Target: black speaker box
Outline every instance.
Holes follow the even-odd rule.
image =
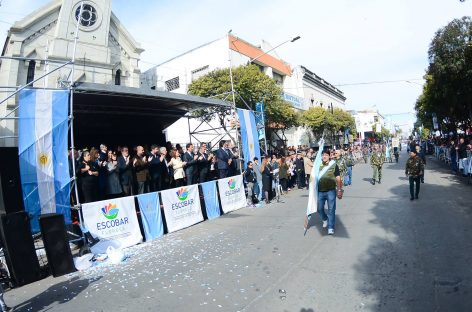
[[[56,277],[71,273],[76,271],[67,237],[65,224],[63,214],[50,213],[52,214],[45,214],[40,216],[39,222],[49,267],[53,276]]]
[[[24,211],[24,204],[22,198],[19,164],[18,147],[0,147],[0,199],[3,198],[3,202],[0,202],[0,210],[3,210],[7,214],[20,211]]]
[[[6,215],[1,215],[0,220],[0,235],[2,240],[6,261],[10,272],[10,276],[14,285],[19,286],[34,282],[42,278],[41,274],[39,262],[37,257],[31,232],[29,218],[27,212],[17,212]]]

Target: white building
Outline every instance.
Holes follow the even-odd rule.
[[[54,0],[17,22],[10,28],[2,52],[2,56],[9,57],[27,58],[30,60],[2,59],[0,65],[0,85],[5,92],[5,87],[15,87],[24,85],[36,79],[49,70],[51,70],[72,59],[73,55],[74,40],[81,6],[81,0]],[[111,0],[84,1],[78,32],[78,41],[75,55],[76,59],[74,81],[104,84],[115,84],[133,87],[139,87],[140,71],[138,65],[143,50],[123,26],[111,10]],[[67,86],[70,79],[71,66],[67,66],[34,83],[35,87],[49,87],[54,88]],[[17,134],[14,120],[4,121],[0,121],[0,137],[13,137]],[[0,105],[0,117],[4,116],[17,106],[16,100],[13,96],[8,102]],[[0,139],[0,146],[17,146],[16,139]],[[0,92],[0,101],[10,93]]]
[[[373,137],[374,131],[377,130],[377,127],[385,127],[385,120],[384,116],[379,113],[378,109],[374,105],[374,107],[367,109],[359,111],[349,111],[355,119],[357,132],[360,137],[362,141],[371,137]]]
[[[273,48],[264,40],[260,46],[256,46],[247,42],[242,39],[232,35],[228,35],[186,52],[152,68],[143,73],[141,80],[141,87],[186,94],[192,81],[214,70],[228,68],[230,64],[234,67],[247,64],[251,62],[259,66],[261,71],[276,81],[283,91],[282,96],[298,110],[305,110],[315,105],[324,105],[325,109],[330,105],[344,109],[346,99],[341,91],[324,80],[303,66],[292,67],[272,53],[265,53]],[[188,134],[189,126],[187,119],[182,119],[167,129],[167,139],[173,142],[187,142],[189,138]],[[286,136],[288,145],[310,144],[307,129],[300,128],[287,131]],[[195,120],[191,120],[190,128],[194,127],[199,123]],[[199,137],[198,140],[207,142],[206,137]]]

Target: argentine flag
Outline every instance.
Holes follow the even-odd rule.
[[[52,213],[59,213],[64,215],[66,223],[70,223],[70,182],[68,152],[68,126],[69,98],[70,92],[66,90],[26,89],[19,93],[19,151],[20,173],[25,209],[31,217],[31,228],[34,233],[39,232],[39,226],[38,219],[41,214]]]
[[[324,146],[324,139],[319,140],[319,150],[316,156],[310,176],[309,187],[309,196],[307,208],[307,212],[306,213],[308,217],[317,211],[317,205],[318,185],[320,169],[320,166],[322,162],[322,154]]]
[[[242,142],[242,150],[244,157],[245,162],[252,161],[256,157],[259,159],[261,159],[260,149],[257,130],[254,113],[251,111],[243,109],[237,109],[240,125],[241,134]]]

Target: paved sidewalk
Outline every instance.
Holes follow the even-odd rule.
[[[129,259],[126,263],[74,274],[68,277],[50,278],[7,292],[5,296],[8,304],[17,306],[17,311],[176,311],[184,309],[191,311],[469,311],[472,304],[472,187],[458,181],[434,161],[429,161],[419,200],[410,202],[407,179],[403,175],[407,153],[401,153],[400,163],[385,164],[382,185],[370,185],[371,171],[370,165],[360,164],[354,167],[353,186],[346,187],[344,200],[338,201],[336,233],[332,238],[323,230],[318,217],[313,218],[312,226],[304,237],[303,223],[308,195],[307,190],[294,190],[284,197],[284,203],[274,203],[262,209],[243,209],[133,248]]]

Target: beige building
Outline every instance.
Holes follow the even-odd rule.
[[[10,28],[1,55],[8,58],[1,59],[0,70],[0,101],[6,98],[16,88],[24,85],[38,78],[45,73],[54,69],[72,59],[77,26],[79,22],[77,38],[75,74],[72,81],[112,85],[121,85],[131,87],[139,87],[140,72],[139,67],[140,54],[144,51],[124,27],[111,10],[111,0],[103,0],[83,1],[82,11],[80,0],[54,0],[17,22]],[[72,65],[68,65],[34,83],[34,87],[64,88],[69,86]],[[17,146],[15,120],[9,119],[0,121],[0,146]],[[11,112],[17,106],[16,97],[12,97],[8,102],[0,105],[0,118]],[[19,60],[10,58],[28,58],[28,60]]]

